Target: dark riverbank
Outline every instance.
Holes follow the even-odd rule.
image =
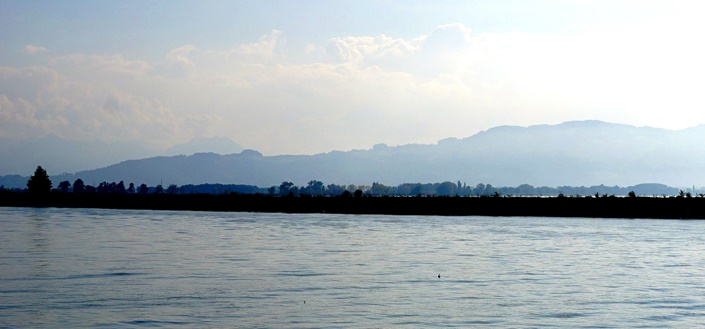
[[[302,213],[381,214],[394,215],[509,216],[636,218],[691,219],[705,219],[705,198],[664,198],[644,197],[626,198],[606,197],[602,198],[564,197],[541,198],[535,197],[275,197],[260,195],[211,195],[203,194],[181,195],[156,194],[150,195],[128,194],[123,195],[107,194],[70,194],[55,193],[41,197],[34,196],[26,193],[5,193],[0,196],[0,206],[11,207],[99,208],[122,209],[177,210]]]

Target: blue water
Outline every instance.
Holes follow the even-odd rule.
[[[313,328],[478,327],[515,328],[538,327],[582,328],[669,327],[690,328],[705,327],[705,221],[533,218],[313,215],[56,209],[0,208],[0,327],[21,328],[115,327],[124,328],[156,327]]]

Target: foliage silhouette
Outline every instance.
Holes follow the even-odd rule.
[[[52,183],[46,171],[40,166],[38,166],[33,174],[30,178],[27,183],[28,192],[32,194],[42,195],[50,192],[52,187]]]
[[[84,193],[85,191],[85,185],[81,178],[74,180],[73,189],[73,193]]]
[[[62,193],[68,193],[70,189],[71,185],[69,181],[63,181],[59,183],[58,190]]]

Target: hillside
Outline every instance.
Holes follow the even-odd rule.
[[[300,186],[313,179],[336,184],[369,184],[376,182],[392,185],[409,182],[422,182],[461,181],[470,184],[489,183],[495,186],[516,186],[527,183],[536,186],[588,186],[601,184],[627,186],[642,183],[661,183],[672,186],[701,186],[705,180],[705,146],[701,141],[705,139],[705,126],[677,131],[608,123],[597,121],[576,121],[555,125],[541,125],[526,127],[504,126],[493,128],[463,139],[448,138],[432,145],[413,144],[398,146],[377,145],[369,150],[336,151],[314,155],[295,155],[264,156],[257,151],[246,150],[238,154],[222,155],[210,153],[200,153],[188,156],[155,157],[146,159],[126,161],[103,168],[53,178],[72,181],[80,177],[88,184],[110,181],[122,181],[152,185],[217,183],[265,186],[279,185],[283,181],[291,181]]]

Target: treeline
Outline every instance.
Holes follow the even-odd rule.
[[[159,185],[153,188],[142,185],[104,182],[95,187],[88,186],[78,179],[74,183],[60,182],[58,188],[53,188],[51,180],[42,168],[38,167],[22,192],[2,189],[0,193],[0,207],[40,207],[218,211],[367,214],[415,215],[541,216],[580,217],[705,219],[705,195],[681,191],[667,197],[644,197],[631,190],[623,197],[618,197],[614,194],[600,193],[582,195],[561,193],[554,197],[522,195],[509,193],[502,195],[501,191],[513,191],[482,184],[471,188],[461,183],[407,184],[391,187],[376,183],[370,186],[324,184],[319,181],[311,181],[305,186],[298,186],[286,181],[265,190],[252,186],[211,184],[182,186],[170,185],[166,190]],[[530,189],[527,185],[521,187],[530,191],[559,191],[555,190]],[[616,187],[602,191],[611,192],[622,191],[622,188]],[[657,186],[637,186],[646,190]],[[221,191],[215,194],[202,192]],[[241,189],[242,194],[231,189]],[[576,191],[593,192],[589,189]]]
[[[523,184],[516,187],[495,187],[490,184],[480,183],[473,187],[459,181],[455,183],[447,181],[442,183],[428,184],[417,183],[413,184],[401,184],[397,186],[388,186],[374,182],[367,194],[374,196],[519,196],[598,196],[627,196],[631,192],[643,196],[664,196],[679,195],[681,190],[661,184],[642,184],[626,187],[598,185],[589,187],[581,186],[577,187],[569,186],[549,187],[545,186],[537,187],[527,184]],[[690,190],[685,190],[683,194],[696,194]]]
[[[51,193],[39,196],[28,193],[9,193],[0,193],[0,207],[33,207],[80,208],[191,211],[219,211],[297,213],[410,215],[492,216],[584,217],[606,218],[705,219],[705,198],[701,197],[610,197],[493,197],[489,196],[473,197],[365,197],[357,193],[351,196],[346,194],[334,197],[273,197],[262,194],[148,194]]]
[[[27,184],[28,188],[23,190],[15,189],[9,191],[19,192],[32,191],[46,193],[53,191],[54,193],[119,194],[258,194],[273,196],[338,196],[345,195],[378,197],[383,196],[460,196],[465,197],[474,196],[478,197],[487,196],[523,197],[546,196],[593,196],[597,197],[618,196],[664,196],[703,197],[703,194],[696,194],[688,189],[684,191],[661,184],[642,184],[626,187],[600,185],[587,187],[582,186],[538,187],[526,184],[515,187],[497,187],[482,183],[472,186],[460,182],[424,183],[407,183],[391,186],[376,182],[371,185],[350,185],[327,184],[313,179],[303,186],[296,186],[293,182],[285,181],[279,185],[266,188],[250,185],[228,184],[192,184],[180,186],[172,184],[165,188],[160,184],[151,187],[143,183],[139,185],[133,183],[115,182],[102,182],[94,186],[86,184],[79,178],[72,183],[68,181],[61,181],[56,188],[52,188],[52,183],[44,169],[39,166]],[[0,191],[8,191],[1,186]]]

